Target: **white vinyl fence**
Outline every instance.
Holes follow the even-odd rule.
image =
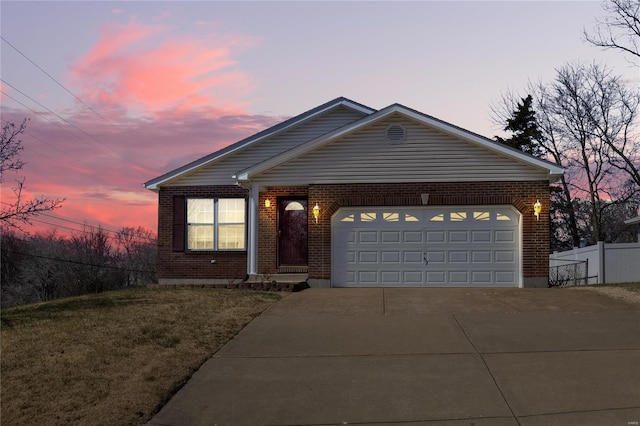
[[[578,284],[640,282],[640,243],[623,243],[607,244],[600,242],[595,245],[562,252],[557,252],[550,255],[550,266],[551,270],[564,269],[570,269],[573,265],[586,263],[586,275],[582,281],[573,283]]]

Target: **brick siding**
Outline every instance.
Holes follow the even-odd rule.
[[[373,184],[311,185],[307,187],[274,187],[261,194],[259,199],[258,260],[258,274],[274,274],[277,270],[277,198],[284,196],[308,197],[309,279],[330,279],[331,269],[331,217],[340,207],[355,206],[422,206],[421,194],[429,193],[429,206],[482,205],[513,205],[522,215],[522,250],[523,276],[526,284],[527,279],[545,280],[549,273],[548,257],[550,244],[549,237],[549,181],[542,181]],[[163,188],[159,193],[158,264],[158,278],[226,279],[230,278],[241,279],[246,275],[247,252],[172,252],[172,204],[174,195],[184,195],[188,197],[248,197],[248,190],[235,186],[208,186],[204,187],[183,187]],[[539,199],[544,209],[537,222],[533,213],[533,204]],[[320,217],[316,225],[311,208],[317,203],[320,207]],[[270,207],[264,206],[267,199],[272,203]],[[217,262],[212,266],[211,259]]]
[[[158,239],[157,276],[160,281],[167,279],[221,279],[238,281],[244,279],[247,273],[247,252],[228,251],[174,252],[172,243],[173,223],[173,202],[174,196],[213,198],[217,197],[242,198],[248,198],[248,190],[234,185],[228,186],[209,186],[175,187],[161,188],[159,195],[158,222]],[[214,265],[210,262],[215,259]]]

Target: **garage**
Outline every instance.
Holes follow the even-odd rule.
[[[520,224],[520,213],[511,206],[427,206],[421,207],[357,207],[340,208],[331,219],[332,251],[332,287],[521,287]]]

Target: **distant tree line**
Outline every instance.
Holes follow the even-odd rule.
[[[113,236],[100,228],[87,227],[68,237],[61,236],[54,231],[32,236],[21,236],[15,230],[4,227],[0,236],[0,298],[2,307],[47,301],[59,298],[126,288],[144,286],[155,281],[156,243],[153,233],[141,227],[135,228],[123,228]]]

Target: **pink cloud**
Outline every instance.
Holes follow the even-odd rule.
[[[165,110],[156,121],[120,116],[116,127],[83,112],[68,118],[82,129],[115,150],[119,155],[81,134],[79,138],[71,136],[79,132],[72,129],[68,132],[36,115],[32,115],[26,133],[22,138],[25,148],[21,157],[27,163],[19,175],[6,175],[5,182],[0,189],[0,195],[5,202],[11,200],[11,188],[14,178],[26,177],[25,196],[46,196],[52,198],[67,198],[55,215],[78,222],[118,229],[123,226],[142,226],[155,232],[157,225],[157,195],[143,188],[142,183],[275,124],[280,119],[266,116],[239,114],[212,107],[178,114]],[[3,107],[3,119],[18,122],[24,118],[24,112],[10,111]],[[32,232],[52,226],[35,223]],[[79,226],[62,222],[63,226],[79,228]],[[68,234],[68,230],[60,227],[59,234]]]
[[[237,109],[237,105],[213,93],[226,93],[234,96],[251,86],[247,74],[232,68],[237,64],[232,57],[232,48],[251,44],[247,39],[206,39],[174,35],[169,27],[157,25],[146,25],[133,20],[126,24],[111,24],[102,29],[100,38],[92,48],[78,59],[72,67],[72,81],[80,87],[84,98],[101,105],[111,107],[122,106],[130,112],[135,111],[148,114],[164,110],[183,111],[195,108],[205,108],[212,105]]]

